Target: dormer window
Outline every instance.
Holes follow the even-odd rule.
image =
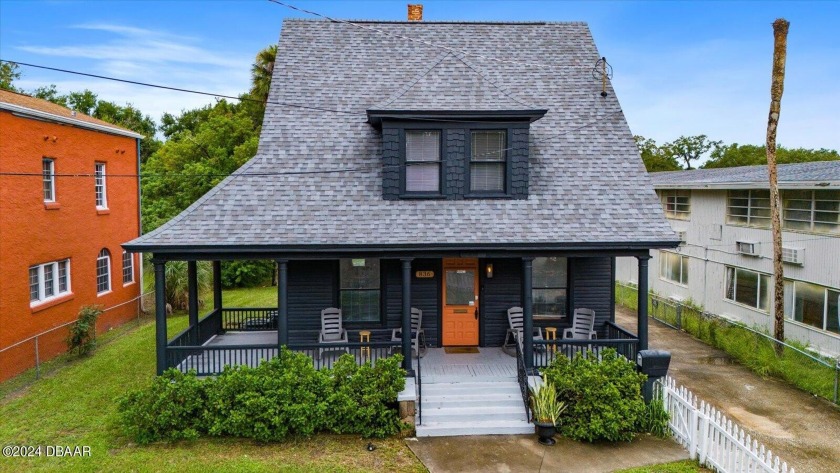
[[[506,189],[507,174],[506,157],[506,130],[482,130],[480,131],[471,131],[470,187],[470,194],[504,194]]]
[[[382,144],[382,194],[384,200],[417,199],[528,199],[529,165],[528,161],[530,124],[543,116],[547,110],[531,110],[457,111],[378,110],[368,110],[369,123],[381,130]]]
[[[440,194],[441,188],[441,132],[436,130],[432,131],[424,130],[405,130],[405,193],[427,193]]]

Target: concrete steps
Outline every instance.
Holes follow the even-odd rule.
[[[481,435],[520,434],[532,434],[534,430],[533,424],[528,424],[519,386],[516,380],[496,380],[489,382],[445,383],[422,384],[422,423],[416,426],[417,437]]]

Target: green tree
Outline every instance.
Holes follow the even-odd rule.
[[[762,165],[766,164],[766,150],[764,146],[754,145],[741,145],[737,143],[719,147],[712,152],[710,159],[701,167],[706,168],[719,168],[741,166]],[[781,145],[777,149],[777,163],[782,164],[840,160],[840,154],[835,150],[825,149],[785,148]]]
[[[260,51],[257,55],[251,69],[252,79],[252,86],[250,90],[251,97],[265,104],[268,98],[277,52],[277,45],[273,44]]]
[[[88,89],[86,89],[80,92],[72,92],[67,95],[65,100],[69,108],[86,115],[92,115],[97,107],[98,99],[97,95]]]
[[[706,135],[697,135],[695,136],[681,136],[672,142],[663,145],[667,153],[674,158],[685,162],[685,169],[692,170],[692,162],[698,161],[706,155],[710,151],[719,147],[722,145],[722,141],[710,141]]]
[[[674,156],[670,154],[666,148],[658,146],[654,140],[635,134],[634,139],[641,155],[644,164],[648,172],[671,171],[681,170],[682,169]]]
[[[13,62],[0,61],[0,89],[15,92],[22,92],[12,84],[14,81],[20,78],[19,65]]]
[[[51,84],[48,86],[41,86],[28,93],[31,96],[49,101],[64,107],[68,107],[67,96],[60,94],[55,84]]]

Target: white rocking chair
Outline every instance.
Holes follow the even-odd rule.
[[[328,308],[321,311],[321,331],[319,335],[319,345],[348,343],[348,336],[346,331],[342,325],[342,313],[341,309],[335,308]],[[319,348],[319,357],[322,357],[324,352],[329,351],[340,351],[349,352],[347,347],[323,348]]]

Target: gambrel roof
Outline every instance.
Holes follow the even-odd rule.
[[[608,83],[608,96],[601,97],[601,82],[591,74],[599,55],[586,23],[363,22],[360,27],[341,22],[291,19],[284,22],[257,156],[171,221],[125,246],[131,250],[160,251],[195,248],[254,249],[400,247],[518,248],[523,247],[558,248],[584,247],[647,248],[675,246],[679,240],[666,222],[615,94]],[[367,109],[444,110],[522,110],[535,108],[548,112],[531,126],[529,195],[527,199],[382,200],[382,133],[367,121]]]

